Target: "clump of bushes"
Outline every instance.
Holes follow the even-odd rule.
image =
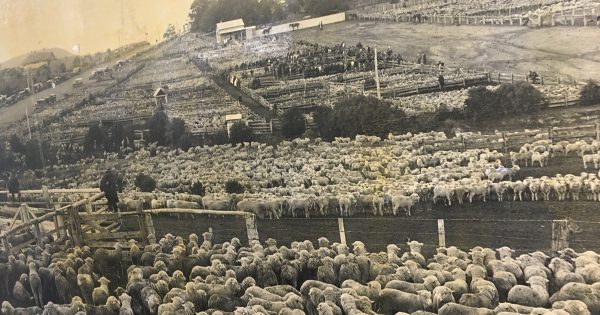
[[[242,184],[239,181],[235,180],[228,180],[225,185],[225,189],[227,193],[231,194],[233,193],[240,194],[244,192],[244,188]]]
[[[151,192],[155,190],[156,186],[156,180],[151,177],[151,176],[141,173],[140,173],[136,176],[135,183],[136,187],[140,189],[143,192]]]
[[[595,81],[591,80],[586,83],[586,85],[580,90],[580,101],[583,106],[599,104],[600,102],[600,86]]]
[[[205,189],[202,183],[202,182],[197,181],[193,183],[192,184],[190,188],[190,193],[196,195],[204,196],[205,194]]]

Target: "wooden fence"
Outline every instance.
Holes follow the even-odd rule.
[[[130,211],[131,212],[108,212],[106,207],[100,207],[98,210],[94,209],[94,203],[103,198],[105,194],[101,192],[67,206],[57,208],[38,217],[26,204],[22,205],[15,215],[9,230],[0,235],[0,243],[4,249],[15,252],[34,243],[41,246],[46,242],[51,240],[59,242],[69,238],[74,246],[81,246],[85,245],[93,248],[108,247],[113,247],[116,242],[125,243],[132,238],[144,245],[156,242],[156,234],[153,223],[152,214],[159,214],[163,213],[244,217],[248,239],[258,239],[256,219],[254,215],[246,212],[172,208]],[[16,225],[15,221],[19,216],[22,223]],[[129,222],[127,228],[122,228],[123,222]],[[45,230],[44,226],[53,226]]]
[[[555,143],[561,141],[567,141],[584,140],[589,142],[595,140],[600,142],[600,123],[596,122],[597,123],[566,127],[551,127],[539,129],[509,132],[501,131],[491,134],[473,134],[469,133],[461,134],[454,138],[439,140],[425,140],[420,142],[427,152],[431,152],[445,150],[455,150],[460,147],[462,150],[475,149],[487,149],[507,152],[511,150],[516,151],[523,145],[529,143],[539,140],[549,140]]]
[[[375,6],[354,10],[348,12],[349,17],[360,20],[367,21],[396,22],[404,22],[433,24],[452,25],[479,25],[522,26],[526,25],[531,27],[550,26],[596,26],[600,25],[596,8],[594,6],[574,8],[546,14],[529,17],[525,17],[521,13],[535,10],[541,7],[541,4],[537,4],[501,9],[484,9],[476,15],[427,14],[426,8],[422,6],[416,7],[409,13],[396,12],[396,10],[403,9],[401,4],[381,4]],[[414,17],[417,13],[421,14],[420,18]]]

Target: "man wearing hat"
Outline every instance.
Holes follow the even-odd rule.
[[[117,192],[117,188],[116,177],[109,167],[105,172],[100,182],[100,190],[104,193],[106,198],[108,202],[108,208],[110,211],[117,212],[118,208],[117,204],[119,201]]]

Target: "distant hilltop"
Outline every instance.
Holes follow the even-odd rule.
[[[37,63],[44,61],[49,61],[66,57],[73,56],[71,52],[61,48],[51,48],[47,49],[43,49],[31,52],[15,57],[4,62],[0,63],[0,68],[11,68],[21,66],[28,64],[32,64]]]

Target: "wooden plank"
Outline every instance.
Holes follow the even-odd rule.
[[[123,243],[123,248],[129,248],[125,246],[125,239],[121,239],[123,240],[113,241],[92,241],[86,242],[85,246],[88,246],[92,248],[114,248],[114,245],[119,242]]]
[[[346,238],[344,224],[344,219],[342,218],[338,218],[338,224],[340,239],[340,243],[345,245],[346,243]]]
[[[438,219],[438,231],[439,247],[446,247],[445,229],[444,220],[442,219]]]
[[[206,210],[208,209],[194,209],[172,208],[163,208],[161,209],[156,209],[144,210],[144,213],[156,214],[163,213],[177,213],[190,214],[194,214],[203,215],[201,214],[210,215],[236,216],[252,216],[252,214],[246,212],[236,211]]]
[[[568,240],[569,231],[568,226],[568,220],[554,220],[552,223],[552,251],[559,251],[569,247]]]
[[[84,240],[86,241],[104,240],[113,239],[140,239],[143,237],[140,231],[128,231],[124,232],[115,232],[93,233],[84,233]]]

